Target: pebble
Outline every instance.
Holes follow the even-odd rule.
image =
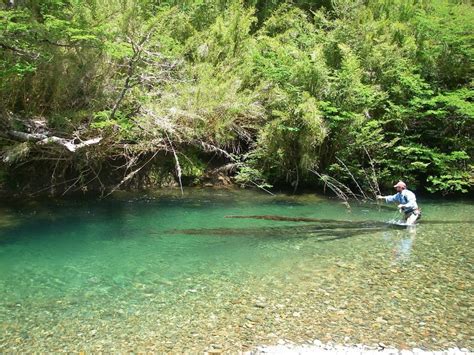
[[[332,355],[357,355],[361,354],[368,355],[418,355],[461,355],[474,354],[465,348],[452,348],[440,351],[428,351],[418,348],[414,348],[410,350],[405,349],[401,350],[393,348],[385,348],[377,350],[359,344],[354,346],[346,346],[329,343],[325,344],[316,339],[309,345],[298,345],[290,344],[284,340],[279,339],[277,343],[279,345],[267,346],[259,346],[254,350],[244,354],[251,355],[271,354],[278,355],[289,355],[293,354],[298,355],[323,354]]]

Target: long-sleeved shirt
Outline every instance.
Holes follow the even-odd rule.
[[[408,213],[409,213],[417,209],[418,209],[418,207],[415,194],[412,191],[405,189],[392,196],[386,196],[385,198],[386,202],[397,202],[402,205],[403,209],[403,212]]]

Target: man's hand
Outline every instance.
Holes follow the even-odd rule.
[[[403,210],[405,206],[402,204],[400,204],[396,207],[398,207],[398,209]]]
[[[385,199],[385,197],[381,195],[377,195],[376,198],[382,200],[380,199]]]

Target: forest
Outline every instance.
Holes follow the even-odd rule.
[[[226,183],[267,189],[282,188],[292,191],[347,186],[368,195],[390,187],[400,178],[412,189],[441,195],[471,193],[474,183],[473,141],[474,123],[474,9],[470,1],[425,0],[193,0],[11,0],[0,2],[0,190],[18,193],[58,195],[91,191],[105,196],[118,189],[134,189]]]

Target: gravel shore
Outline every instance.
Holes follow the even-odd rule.
[[[297,355],[321,354],[344,355],[350,355],[369,354],[378,355],[382,354],[401,355],[459,355],[474,354],[473,352],[465,348],[450,348],[446,350],[430,351],[417,348],[414,348],[410,350],[402,350],[390,347],[386,347],[383,343],[376,347],[371,347],[359,344],[351,346],[340,345],[329,343],[324,344],[318,340],[315,340],[312,344],[298,345],[290,343],[280,340],[278,345],[266,346],[260,346],[248,354],[253,355],[258,355],[269,354],[284,355],[288,354]]]

